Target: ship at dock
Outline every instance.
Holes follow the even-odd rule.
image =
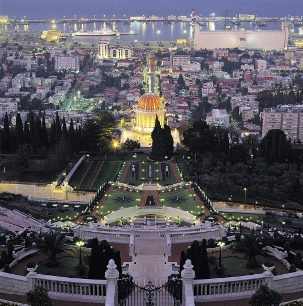
[[[76,37],[79,36],[86,37],[84,36],[89,37],[94,36],[92,37],[109,36],[120,36],[120,33],[116,30],[112,30],[109,28],[103,28],[99,30],[87,31],[79,31],[72,33],[72,36]]]

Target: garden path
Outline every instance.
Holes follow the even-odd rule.
[[[142,180],[142,162],[140,162],[138,163],[139,167],[139,172],[138,179],[141,180]]]
[[[98,177],[100,172],[101,172],[101,170],[105,162],[103,161],[102,161],[101,165],[100,165],[98,170],[97,173],[96,173],[94,178],[91,183],[89,187],[89,189],[92,189]]]
[[[129,168],[131,164],[131,162],[129,161],[127,161],[123,171],[120,178],[119,182],[122,183],[123,183],[127,175]]]
[[[195,201],[204,211],[204,215],[199,218],[202,220],[204,220],[204,217],[210,215],[210,213],[206,206],[205,206],[203,202],[199,197],[200,196],[195,196]],[[217,222],[221,224],[221,223],[225,223],[228,222],[221,217],[222,216],[217,215],[216,217],[218,218]],[[195,193],[194,189],[190,186],[188,186],[188,190],[191,194],[195,194]]]
[[[154,190],[144,190],[141,198],[140,205],[138,206],[143,207],[144,207],[148,196],[149,195],[151,194],[153,196],[156,206],[161,207],[161,205],[159,197],[158,191]]]
[[[159,180],[162,180],[162,163],[159,162],[158,165],[158,176]]]
[[[182,181],[179,173],[176,168],[175,164],[173,162],[169,162],[170,167],[173,173],[177,183],[181,183]]]

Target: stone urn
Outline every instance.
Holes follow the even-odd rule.
[[[274,268],[274,264],[270,263],[266,263],[262,264],[262,267],[264,270],[263,274],[267,276],[271,276],[273,275],[272,272]]]
[[[26,268],[26,269],[29,273],[26,275],[34,275],[38,273],[35,272],[38,267],[39,266],[35,263],[28,263],[25,268]]]

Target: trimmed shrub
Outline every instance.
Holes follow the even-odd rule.
[[[27,302],[30,303],[31,306],[52,306],[52,302],[48,295],[48,293],[46,289],[42,287],[36,287],[35,289],[26,293],[27,295]]]
[[[289,273],[297,272],[296,271],[296,265],[295,264],[291,264],[289,269]]]
[[[3,270],[3,272],[7,273],[11,273],[11,269],[9,265],[7,264],[5,264]]]
[[[298,268],[301,268],[302,264],[302,253],[298,251],[296,254],[295,259],[295,263]]]
[[[240,242],[241,238],[241,234],[240,233],[236,233],[235,236],[235,238],[236,242]]]
[[[31,246],[31,242],[30,237],[26,237],[25,240],[24,248],[25,246],[25,248],[29,248]]]
[[[215,247],[215,243],[214,239],[210,238],[208,241],[208,247],[210,248],[214,248]]]
[[[249,301],[249,304],[253,306],[266,306],[270,305],[273,306],[277,306],[281,303],[282,299],[282,295],[278,292],[269,288],[267,284],[265,285],[261,285],[259,289],[253,295]]]
[[[290,245],[289,241],[286,241],[284,244],[284,251],[287,251],[288,254],[290,251]]]
[[[222,241],[226,244],[224,245],[228,245],[229,243],[228,238],[226,237],[222,237]]]

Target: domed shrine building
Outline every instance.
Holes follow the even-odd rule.
[[[123,129],[121,137],[121,143],[125,142],[128,138],[139,142],[142,147],[151,147],[152,141],[151,134],[154,128],[156,118],[157,116],[162,128],[164,126],[165,120],[165,109],[162,101],[160,97],[154,93],[145,93],[139,98],[137,106],[135,110],[135,117],[132,121],[132,126],[131,130]],[[174,148],[180,141],[179,133],[177,129],[172,129],[172,134],[174,141]]]

